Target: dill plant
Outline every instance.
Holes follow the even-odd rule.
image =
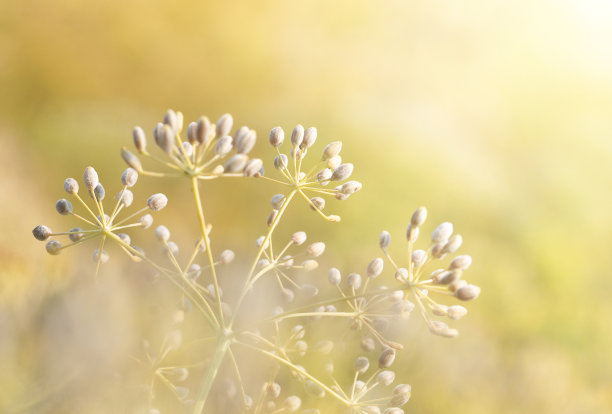
[[[295,126],[286,144],[284,129],[273,127],[268,138],[273,150],[273,176],[265,174],[262,160],[248,156],[256,141],[256,132],[243,126],[231,134],[234,119],[226,113],[213,125],[205,116],[183,128],[183,114],[169,110],[153,130],[154,141],[161,151],[150,151],[144,129],[135,126],[132,139],[138,156],[123,147],[120,153],[129,167],[122,173],[120,191],[109,207],[105,206],[106,192],[94,167],[87,167],[82,178],[90,203],[81,195],[78,180],[67,178],[63,188],[80,208],[78,214],[66,198],[56,202],[57,213],[75,218],[81,225],[64,232],[54,232],[44,224],[33,229],[34,238],[46,242],[46,250],[54,256],[66,248],[92,240],[98,243],[93,253],[96,274],[109,257],[105,247],[112,241],[131,259],[149,266],[175,286],[187,305],[197,310],[201,336],[211,340],[193,355],[193,364],[184,367],[166,364],[167,356],[182,346],[184,310],[177,309],[159,347],[155,350],[146,341],[143,352],[151,373],[142,413],[158,414],[155,386],[168,387],[186,412],[305,413],[329,412],[334,405],[347,413],[400,414],[411,395],[411,385],[398,383],[392,367],[404,345],[394,340],[394,322],[406,319],[414,310],[422,315],[431,333],[445,337],[455,337],[459,332],[442,320],[460,320],[468,312],[462,305],[439,303],[438,298],[462,301],[474,300],[481,291],[462,277],[471,264],[470,255],[459,255],[447,261],[462,245],[462,239],[446,221],[432,231],[429,245],[418,248],[419,234],[428,214],[423,206],[414,211],[406,232],[407,263],[394,259],[388,251],[392,236],[383,230],[378,241],[383,257],[372,258],[363,276],[359,273],[342,274],[336,267],[322,272],[316,259],[326,251],[324,242],[307,243],[307,233],[298,230],[286,241],[274,233],[288,208],[295,202],[304,202],[325,221],[339,222],[340,216],[324,212],[329,200],[345,200],[363,187],[351,179],[354,166],[341,160],[342,142],[330,142],[312,163],[307,156],[317,138],[317,129]],[[212,231],[200,191],[201,181],[238,177],[271,182],[281,190],[271,198],[271,209],[265,234],[255,238],[256,251],[247,272],[234,271],[231,278],[240,280],[241,289],[224,294],[219,276],[221,266],[230,266],[236,255],[232,250],[218,250],[212,242]],[[153,227],[153,215],[169,203],[164,193],[152,194],[141,208],[133,208],[133,188],[140,177],[173,177],[191,188],[200,238],[185,258],[179,256],[179,245],[171,240],[171,232],[164,224],[155,227],[155,238],[161,243],[166,261],[158,263],[131,242],[130,232]],[[306,284],[296,272],[312,272]],[[186,379],[200,373],[200,378],[187,384]],[[144,167],[141,158],[157,168]],[[56,239],[67,235],[67,245]],[[256,297],[265,296],[265,300],[253,304]]]

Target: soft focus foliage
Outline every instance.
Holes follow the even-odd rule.
[[[77,266],[78,250],[51,259],[30,235],[32,224],[48,219],[63,179],[93,162],[106,178],[121,173],[118,149],[130,139],[132,124],[152,125],[168,106],[180,108],[190,120],[203,113],[218,115],[228,111],[262,135],[275,125],[315,124],[325,141],[344,140],[346,156],[359,166],[364,188],[349,206],[338,206],[344,221],[331,228],[316,220],[305,205],[288,218],[308,222],[329,245],[328,257],[352,257],[342,266],[363,271],[376,252],[381,227],[401,235],[412,211],[424,203],[437,217],[459,224],[462,235],[469,235],[472,272],[487,293],[470,307],[471,315],[449,352],[449,343],[423,334],[425,324],[412,323],[409,332],[417,348],[405,374],[416,388],[407,411],[491,413],[608,413],[611,409],[612,362],[609,323],[612,261],[607,251],[612,241],[610,210],[612,203],[612,48],[612,7],[603,0],[474,1],[467,4],[436,1],[317,1],[207,2],[27,0],[0,3],[0,221],[0,412],[121,412],[124,394],[133,392],[117,386],[116,372],[129,372],[128,352],[155,319],[164,293],[142,298],[138,276],[126,280],[111,261],[95,281],[89,251]],[[270,206],[247,206],[253,191],[275,193],[265,182],[223,195],[223,185],[210,185],[210,214],[218,226],[238,222],[235,232],[222,235],[237,250],[252,242],[241,238],[242,231],[255,234]],[[169,198],[189,200],[189,192],[176,188]],[[165,223],[176,225],[175,218],[161,214]],[[214,204],[220,198],[231,201],[230,206]],[[53,215],[52,229],[63,218]]]

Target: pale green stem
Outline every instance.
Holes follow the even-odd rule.
[[[201,414],[204,408],[207,399],[215,380],[219,369],[229,348],[229,340],[222,336],[219,340],[217,344],[200,389],[198,396],[194,405],[193,414]]]

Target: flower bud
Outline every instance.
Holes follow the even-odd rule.
[[[61,199],[56,202],[56,209],[59,214],[63,215],[67,215],[71,213],[72,213],[73,209],[71,204],[68,200],[64,199]]]
[[[129,207],[133,202],[133,194],[131,191],[126,189],[127,190],[120,191],[117,197],[117,200],[126,207]]]
[[[379,373],[377,377],[377,382],[383,386],[387,386],[393,383],[395,379],[395,373],[392,371],[387,370]]]
[[[147,206],[153,211],[158,211],[164,208],[167,204],[168,199],[165,195],[161,193],[157,193],[149,197],[147,201]]]
[[[221,115],[216,124],[216,136],[221,137],[228,135],[233,125],[233,120],[232,116],[228,113]]]
[[[101,183],[97,183],[99,184],[95,187],[94,192],[95,199],[99,202],[103,200],[105,196],[105,190]]]
[[[77,194],[79,189],[79,186],[77,181],[73,178],[67,178],[64,182],[64,188],[67,193],[72,194]]]
[[[336,141],[327,145],[323,151],[322,157],[322,161],[326,161],[333,157],[334,157],[340,153],[342,146],[342,142],[338,141]]]
[[[312,146],[316,140],[317,136],[317,129],[314,127],[309,127],[304,131],[304,135],[303,140],[300,145],[301,149],[306,149]]]
[[[46,243],[45,247],[47,252],[52,255],[58,255],[61,251],[62,245],[59,241],[55,240],[50,240]]]
[[[35,238],[40,241],[44,241],[48,239],[52,233],[51,229],[48,227],[44,225],[39,225],[34,228],[32,232]]]
[[[157,227],[155,231],[155,235],[158,240],[162,242],[166,242],[168,241],[170,237],[170,233],[169,229],[165,226],[161,225]]]
[[[332,181],[341,181],[346,179],[349,178],[353,171],[353,164],[349,163],[346,163],[341,165],[337,168],[334,171],[331,178]]]
[[[274,167],[277,169],[286,168],[288,165],[288,157],[284,154],[280,154],[275,157],[274,162]]]
[[[449,266],[450,271],[451,270],[458,269],[463,270],[467,270],[470,266],[472,262],[472,260],[471,256],[467,255],[462,255],[455,257],[451,262]]]
[[[91,191],[96,187],[99,182],[98,175],[94,168],[90,166],[86,167],[86,168],[84,172],[83,179],[87,189]]]
[[[386,231],[382,231],[379,238],[379,246],[384,250],[390,245],[391,237],[390,233]]]
[[[219,156],[220,157],[222,157],[226,155],[231,151],[232,147],[232,137],[228,136],[221,136],[221,137],[217,142],[214,149],[215,154]]]
[[[382,272],[383,271],[384,263],[382,258],[376,258],[370,262],[367,268],[367,276],[370,278],[375,278],[379,276]]]
[[[299,147],[301,144],[303,140],[304,136],[304,129],[302,125],[298,124],[293,130],[291,136],[291,142],[294,148],[295,147]]]
[[[229,250],[223,250],[218,259],[221,265],[222,263],[223,265],[231,263],[234,259],[235,257],[235,253],[231,250],[227,249]]]
[[[411,218],[411,224],[416,227],[420,226],[425,222],[427,215],[427,208],[422,206],[417,209],[413,214]]]
[[[469,284],[460,288],[455,291],[455,296],[459,299],[464,301],[468,301],[476,299],[479,296],[481,289],[477,286]]]
[[[361,356],[355,360],[354,365],[354,371],[359,373],[362,374],[366,372],[369,368],[370,362],[369,364],[369,360],[365,357]]]
[[[121,181],[123,185],[129,187],[133,187],[136,183],[138,179],[138,173],[135,169],[131,168],[127,168],[123,173],[121,177]]]
[[[306,233],[302,231],[298,231],[291,236],[291,242],[296,245],[300,245],[304,243],[305,242],[307,237]]]
[[[249,177],[257,177],[263,175],[263,164],[262,160],[257,158],[253,158],[248,161],[243,171],[244,176]]]
[[[321,242],[317,242],[313,243],[309,246],[308,247],[306,251],[307,254],[313,257],[317,257],[321,255],[325,250],[325,243]]]
[[[448,222],[444,222],[437,226],[436,228],[432,233],[432,242],[437,243],[445,241],[449,239],[453,232],[453,227],[452,223]]]
[[[341,276],[340,271],[336,268],[331,268],[328,272],[328,280],[330,284],[337,286],[340,284],[341,280]]]
[[[134,145],[139,152],[142,153],[146,151],[146,137],[144,132],[142,128],[138,126],[136,126],[133,130],[133,141]]]
[[[271,131],[269,137],[269,141],[271,145],[275,147],[279,147],[283,143],[284,139],[284,132],[282,128],[280,127],[274,127]]]
[[[211,131],[211,126],[210,122],[207,117],[203,116],[198,119],[195,132],[195,138],[199,144],[203,144],[207,142],[210,137]]]
[[[390,348],[385,348],[381,353],[378,360],[379,366],[382,369],[390,367],[393,363],[395,359],[396,353],[394,349]]]

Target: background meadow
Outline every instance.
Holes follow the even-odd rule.
[[[457,324],[462,335],[451,341],[429,335],[423,322],[415,316],[407,328],[414,341],[403,355],[403,376],[414,388],[406,412],[437,413],[609,413],[612,409],[611,301],[612,190],[612,4],[603,0],[472,1],[466,4],[441,1],[195,1],[126,0],[121,2],[64,0],[51,1],[0,2],[0,367],[0,411],[12,413],[120,412],[130,390],[118,386],[114,372],[130,371],[129,354],[156,312],[154,295],[143,296],[119,250],[111,250],[111,260],[94,282],[90,249],[70,249],[58,257],[49,257],[30,232],[37,223],[66,229],[75,224],[53,210],[66,176],[80,177],[85,166],[94,165],[112,194],[124,168],[118,149],[131,145],[131,127],[139,124],[149,133],[168,107],[183,112],[187,120],[230,112],[238,125],[248,125],[258,131],[259,143],[254,152],[270,165],[273,157],[265,141],[271,127],[316,126],[320,136],[316,152],[331,140],[343,140],[343,157],[356,165],[354,176],[365,188],[345,203],[330,202],[328,209],[344,217],[337,225],[323,223],[303,206],[293,211],[285,230],[311,229],[308,234],[329,244],[321,271],[331,266],[360,273],[378,252],[378,233],[386,228],[399,243],[415,207],[428,205],[430,226],[447,219],[466,240],[461,250],[474,258],[469,279],[483,288],[483,295],[469,307],[470,316]],[[204,192],[218,247],[248,250],[264,227],[274,184],[251,181],[213,183]],[[157,189],[165,191],[176,207],[190,198],[188,189],[143,178],[136,191],[142,200]],[[169,224],[190,243],[193,231],[170,207],[155,222]]]

